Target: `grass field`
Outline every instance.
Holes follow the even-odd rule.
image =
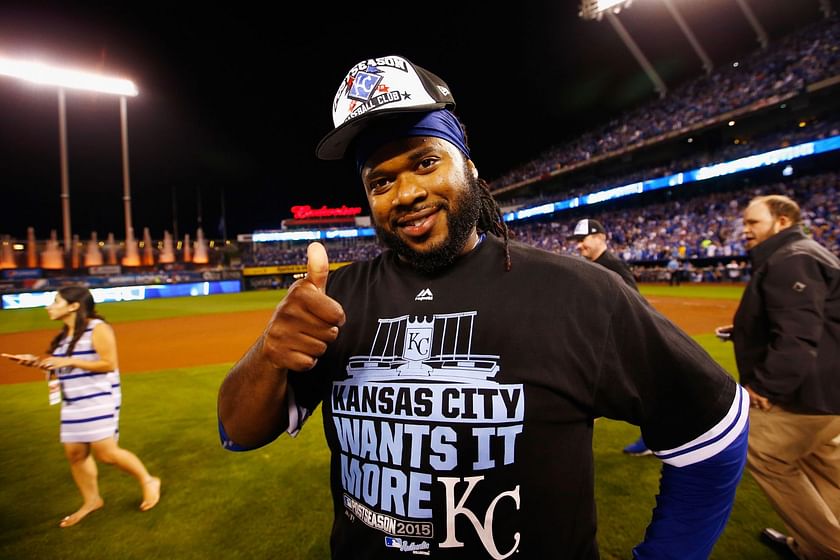
[[[97,304],[97,310],[112,323],[173,317],[267,309],[274,308],[285,293],[285,289],[276,291],[255,291],[236,294],[222,294],[199,297],[164,298],[139,301]],[[744,288],[738,286],[685,285],[677,288],[661,284],[642,284],[640,290],[644,296],[654,296],[690,298],[727,299],[738,300]],[[55,324],[51,323],[42,308],[0,311],[0,334],[7,333],[55,329]]]
[[[740,300],[744,286],[735,284],[725,285],[684,284],[678,287],[673,287],[666,284],[641,284],[639,287],[642,294],[646,296],[676,297],[683,298],[719,299],[730,300]]]
[[[297,439],[283,438],[262,449],[246,453],[226,452],[219,446],[215,409],[217,388],[231,364],[216,365],[123,376],[123,412],[121,422],[121,445],[135,452],[163,482],[162,502],[151,512],[139,513],[140,492],[134,480],[109,466],[100,466],[100,486],[107,505],[73,529],[57,529],[59,519],[79,506],[79,498],[58,441],[58,407],[49,407],[43,382],[0,386],[5,441],[0,456],[0,559],[49,558],[53,559],[158,558],[173,559],[242,558],[317,559],[328,558],[328,538],[332,515],[328,486],[328,457],[319,415],[315,416]],[[632,458],[621,453],[621,448],[638,436],[638,428],[621,422],[598,420],[595,429],[596,482],[600,548],[604,559],[629,558],[631,547],[641,539],[655,500],[660,464],[654,457]],[[776,558],[758,539],[762,527],[782,525],[748,473],[740,485],[733,515],[711,558],[722,560]],[[279,299],[278,292],[256,292],[239,295],[101,305],[103,314],[115,322],[151,318],[273,307]],[[731,347],[710,336],[695,337],[730,373],[735,370]],[[0,310],[0,333],[13,321],[26,313]],[[40,325],[33,314],[30,328],[55,328],[55,324]]]

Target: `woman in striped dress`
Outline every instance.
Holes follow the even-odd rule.
[[[118,446],[118,425],[121,396],[116,342],[113,330],[95,311],[93,298],[88,288],[71,286],[59,289],[54,301],[47,309],[50,319],[64,322],[63,330],[50,342],[49,356],[42,359],[32,355],[4,355],[22,364],[55,371],[61,384],[62,400],[60,440],[63,444],[73,477],[83,497],[83,504],[77,511],[63,518],[60,527],[73,526],[90,513],[102,507],[104,503],[99,493],[96,461],[114,465],[135,477],[141,485],[143,497],[140,507],[141,511],[147,511],[156,505],[160,496],[160,479],[151,475],[135,454]]]

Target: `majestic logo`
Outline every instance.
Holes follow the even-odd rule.
[[[803,283],[798,281],[794,283],[792,287],[794,291],[799,292],[803,292],[807,286]]]
[[[433,301],[433,293],[429,288],[425,288],[418,293],[415,298],[415,301]]]

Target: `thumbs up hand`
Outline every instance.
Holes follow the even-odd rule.
[[[319,243],[315,242],[309,245],[307,249],[307,272],[306,279],[310,281],[317,288],[323,293],[325,293],[327,278],[329,270],[329,265],[327,253],[323,245]]]
[[[327,296],[325,292],[329,268],[329,262],[326,250],[322,244],[315,242],[309,245],[307,253],[307,275],[293,284],[285,297],[276,308],[263,336],[262,353],[275,368],[287,370],[306,371],[314,367],[318,358],[324,354],[329,344],[337,338],[340,328],[345,322],[344,310],[338,302]]]

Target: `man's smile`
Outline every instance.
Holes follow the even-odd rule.
[[[437,222],[442,208],[439,206],[430,206],[421,209],[409,212],[396,219],[394,225],[394,229],[398,230],[408,237],[413,238],[418,238],[427,235]]]

